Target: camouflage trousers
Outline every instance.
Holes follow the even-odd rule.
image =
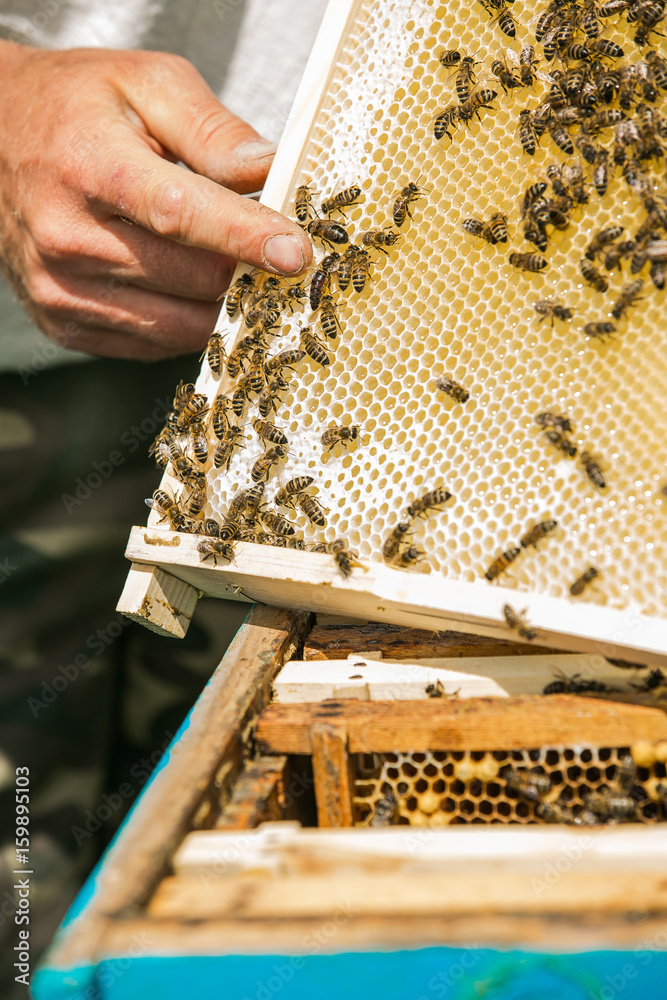
[[[159,473],[147,457],[147,449],[170,407],[176,381],[194,377],[197,362],[182,359],[150,366],[123,361],[92,361],[33,374],[0,375],[0,995],[6,1000],[26,996],[26,987],[15,983],[16,839],[17,793],[29,789],[29,861],[31,870],[30,947],[32,969],[100,852],[135,799],[248,611],[247,605],[202,600],[185,641],[162,638],[122,618],[115,609],[129,565],[123,555],[130,525],[145,522],[147,511],[143,501],[159,483]]]

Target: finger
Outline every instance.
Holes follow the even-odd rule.
[[[156,234],[186,245],[208,250],[275,273],[290,275],[299,273],[312,261],[312,245],[299,226],[269,208],[226,189],[205,177],[193,174],[157,156],[129,129],[117,149],[109,149],[96,181],[99,199],[111,213],[123,216]]]
[[[124,93],[134,111],[142,120],[148,133],[195,171],[240,193],[249,193],[262,187],[275,152],[275,144],[266,141],[249,125],[222,105],[193,65],[183,58],[162,53],[141,53],[142,58],[135,63],[129,82],[124,86]],[[151,84],[150,99],[146,99],[147,81]]]
[[[38,313],[50,324],[69,329],[69,334],[75,341],[86,328],[105,329],[109,332],[131,335],[159,348],[160,356],[171,356],[203,349],[214,326],[219,310],[219,305],[154,292],[122,283],[116,278],[103,283],[95,282],[66,283],[45,273],[32,291],[32,298],[37,304]],[[66,346],[80,349],[73,343]]]
[[[49,260],[50,270],[65,280],[72,277],[103,281],[113,277],[124,283],[175,296],[213,302],[217,301],[228,286],[236,264],[231,258],[194,247],[188,247],[157,236],[138,225],[129,225],[116,216],[102,222],[87,226],[78,239],[76,255],[56,256]]]
[[[158,342],[148,341],[134,334],[120,333],[105,327],[87,326],[80,326],[76,332],[70,332],[68,323],[55,322],[49,321],[43,325],[44,332],[58,344],[72,350],[80,351],[98,357],[144,361],[158,361],[174,357],[188,352],[166,347]]]

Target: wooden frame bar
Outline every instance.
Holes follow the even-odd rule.
[[[284,704],[271,704],[259,717],[255,732],[257,745],[263,753],[306,754],[311,752],[311,729],[318,724],[344,724],[348,734],[348,753],[405,752],[422,749],[458,751],[510,750],[565,744],[603,746],[628,746],[640,740],[667,740],[667,715],[659,709],[567,695],[465,701],[447,700],[384,702],[356,701]]]

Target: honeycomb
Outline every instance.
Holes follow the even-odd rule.
[[[565,746],[545,747],[537,749],[486,752],[462,751],[431,751],[352,755],[355,825],[370,825],[379,801],[391,790],[397,803],[397,810],[391,824],[434,827],[461,824],[533,824],[546,822],[535,813],[537,802],[528,800],[506,784],[509,768],[548,776],[552,786],[542,801],[567,806],[569,821],[582,822],[586,798],[604,788],[612,788],[619,763],[631,751],[627,748],[609,748]],[[665,764],[654,761],[646,767],[638,767],[633,794],[636,804],[633,821],[652,824],[665,818],[654,787],[666,778]]]
[[[601,342],[584,336],[584,324],[606,318],[629,270],[611,272],[609,293],[602,295],[583,282],[577,265],[594,232],[614,222],[636,230],[640,202],[612,170],[607,195],[574,208],[571,227],[550,237],[547,269],[540,273],[519,272],[507,263],[509,249],[530,250],[521,233],[519,204],[526,186],[544,178],[547,166],[564,158],[546,135],[533,158],[523,154],[515,130],[520,109],[538,106],[546,83],[505,94],[489,70],[499,53],[516,62],[521,46],[534,40],[535,5],[518,0],[511,7],[517,26],[516,38],[509,41],[479,3],[361,0],[343,38],[283,210],[292,215],[295,187],[310,182],[321,197],[358,182],[364,201],[346,211],[346,227],[352,234],[389,224],[395,195],[411,180],[424,189],[389,256],[374,252],[371,277],[363,293],[335,293],[342,332],[328,344],[333,364],[323,369],[308,359],[300,364],[274,420],[290,438],[289,457],[273,469],[266,497],[295,475],[311,475],[328,516],[326,529],[315,528],[300,514],[292,518],[308,544],[344,537],[365,564],[382,562],[381,546],[413,498],[442,483],[454,496],[444,509],[416,522],[414,541],[427,555],[413,571],[481,583],[488,565],[537,521],[556,518],[559,527],[537,548],[524,553],[500,579],[520,591],[569,598],[569,585],[590,564],[600,569],[600,577],[577,599],[657,617],[667,614],[667,498],[659,496],[667,465],[667,353],[663,345],[660,295],[645,276],[644,301],[617,324],[619,333]],[[476,54],[478,85],[493,87],[499,95],[480,120],[437,142],[433,136],[433,117],[455,99],[453,75],[438,64],[438,52],[449,47]],[[573,442],[600,455],[609,487],[601,493],[586,479],[579,461],[565,458],[545,441],[533,418],[547,408],[566,414],[574,424]],[[247,441],[226,472],[208,471],[212,512],[221,516],[234,492],[249,485],[249,470],[264,448],[250,428],[257,402],[246,411]],[[497,210],[508,214],[509,244],[493,246],[462,231],[463,218],[485,218]],[[319,438],[331,421],[361,425],[361,436],[346,449],[339,445],[325,455]],[[318,323],[308,308],[284,319],[269,354],[297,345],[299,324]],[[571,322],[537,323],[534,300],[557,296],[575,311]],[[603,35],[624,45],[627,59],[640,57],[625,21],[605,20]],[[434,389],[434,377],[447,373],[471,392],[464,406]],[[224,315],[219,328],[231,339],[243,335],[241,319],[230,324]],[[665,38],[654,35],[651,44],[664,53]],[[611,129],[595,141],[610,145]],[[229,392],[229,380],[222,376],[220,391]]]

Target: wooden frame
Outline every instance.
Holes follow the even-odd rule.
[[[343,579],[330,556],[243,544],[237,545],[234,561],[220,566],[203,564],[194,539],[158,528],[158,515],[151,513],[148,530],[141,526],[133,528],[126,553],[133,565],[117,609],[130,617],[166,634],[182,635],[199,594],[272,603],[304,610],[336,613],[405,625],[455,629],[496,637],[511,636],[502,612],[504,604],[522,600],[523,595],[509,588],[439,578],[435,587],[430,577],[404,573],[381,564],[354,570],[348,580]],[[530,620],[542,643],[566,650],[597,652],[667,667],[667,621],[592,603],[553,598],[530,593]],[[336,55],[360,0],[334,0],[329,7],[262,197],[262,202],[280,210],[303,158],[306,141],[326,90]],[[153,572],[156,568],[182,584],[173,612],[169,610],[169,592],[158,586],[159,600],[150,599],[156,588]],[[220,385],[205,368],[196,385],[211,400]],[[221,320],[220,328],[230,334],[229,325]],[[163,485],[175,485],[167,475]]]
[[[514,970],[530,968],[546,953],[619,948],[619,960],[634,961],[631,951],[660,938],[667,916],[664,839],[659,828],[628,826],[613,831],[569,828],[334,829],[302,829],[292,822],[274,823],[280,788],[288,783],[292,753],[313,757],[319,819],[322,826],[345,823],[350,804],[345,789],[347,755],[372,745],[396,748],[396,733],[405,745],[432,741],[452,748],[474,724],[489,742],[531,741],[596,734],[603,740],[665,739],[667,722],[659,710],[576,698],[486,700],[461,706],[448,701],[390,704],[350,702],[279,706],[269,704],[271,685],[286,660],[329,648],[341,626],[310,628],[313,617],[258,606],[250,614],[125,825],[36,976],[32,989],[37,1000],[81,1000],[120,964],[125,971],[118,986],[125,1000],[137,1000],[151,990],[168,1000],[183,995],[183,981],[200,990],[214,977],[240,996],[282,956],[288,964],[330,924],[336,927],[335,937],[319,941],[314,969],[319,997],[355,963],[355,982],[372,991],[365,977],[377,958],[383,969],[394,969],[399,955],[409,955],[414,975],[423,977],[433,954],[446,966],[472,950],[491,978],[505,948],[528,948]],[[426,648],[428,633],[390,629],[386,650],[411,656]],[[496,643],[452,638],[450,648],[496,652]],[[565,954],[551,958],[552,967],[578,968],[589,959]],[[359,628],[362,639],[382,648],[382,626]],[[653,951],[651,973],[664,977],[663,957]],[[203,844],[192,868],[191,844]],[[448,637],[439,636],[433,642],[440,651]],[[137,957],[137,941],[149,942]],[[616,960],[606,955],[606,972]]]

